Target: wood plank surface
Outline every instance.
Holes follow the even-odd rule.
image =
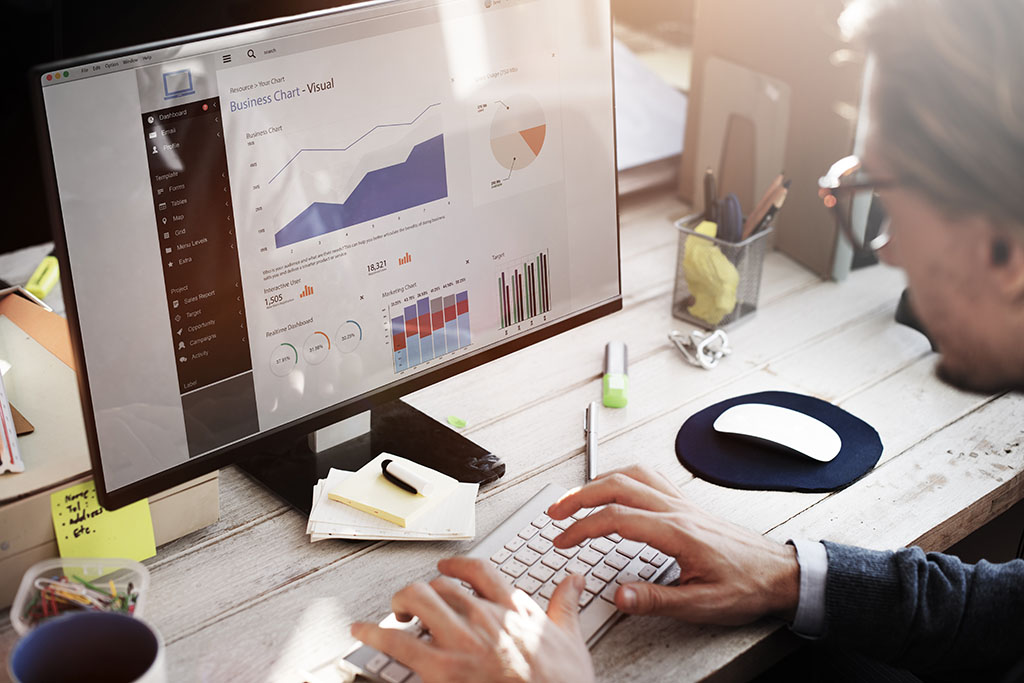
[[[672,221],[688,209],[670,195],[645,195],[623,204],[621,218],[623,310],[410,395],[406,400],[438,420],[454,414],[468,421],[464,434],[498,454],[507,465],[506,477],[479,492],[476,537],[482,537],[547,482],[578,486],[584,479],[582,416],[586,403],[599,398],[604,343],[617,338],[630,346],[630,403],[624,410],[600,410],[600,459],[603,470],[643,462],[667,474],[690,499],[714,513],[778,539],[801,536],[887,548],[917,542],[930,549],[946,548],[1024,496],[1021,451],[1024,399],[1015,395],[985,396],[960,392],[941,383],[934,375],[935,356],[921,334],[895,324],[892,314],[905,280],[900,272],[881,266],[858,271],[842,284],[823,282],[778,252],[766,257],[759,311],[729,331],[734,352],[711,372],[688,365],[666,338],[667,331],[691,329],[670,315],[678,237]],[[169,680],[299,681],[306,670],[324,682],[344,679],[336,660],[353,641],[347,630],[353,621],[383,618],[392,594],[407,583],[433,577],[437,559],[467,550],[473,542],[405,543],[328,541],[311,545],[304,532],[305,518],[282,504],[233,466],[221,471],[221,518],[217,523],[167,545],[147,564],[153,577],[146,616],[159,628],[167,644]],[[837,403],[877,428],[885,447],[879,465],[852,486],[831,494],[737,491],[696,479],[677,461],[673,446],[679,426],[695,412],[725,398],[767,389],[803,392]],[[743,679],[792,646],[791,637],[779,623],[768,621],[740,628],[697,627],[666,618],[624,618],[592,650],[600,681]],[[5,661],[16,637],[5,618],[0,624],[0,654]]]

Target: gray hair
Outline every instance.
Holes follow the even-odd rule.
[[[856,0],[840,18],[845,33],[862,39],[877,64],[873,75],[872,116],[881,139],[884,159],[898,180],[920,190],[940,207],[955,212],[984,214],[1024,235],[1024,3],[1020,0]]]

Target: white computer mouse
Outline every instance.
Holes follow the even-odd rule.
[[[746,403],[734,406],[722,412],[712,425],[716,431],[764,441],[823,463],[830,462],[839,452],[842,445],[841,438],[831,427],[812,417],[794,410],[774,405],[757,403]]]

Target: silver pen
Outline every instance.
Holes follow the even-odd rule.
[[[586,409],[584,424],[584,428],[586,440],[586,450],[587,482],[591,481],[596,478],[598,473],[597,464],[597,402],[591,402]]]

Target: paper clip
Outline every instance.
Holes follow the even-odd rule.
[[[717,329],[712,332],[706,332],[699,330],[695,330],[687,334],[676,331],[669,332],[668,338],[691,364],[710,370],[717,366],[721,359],[732,352],[726,333],[722,329]]]

